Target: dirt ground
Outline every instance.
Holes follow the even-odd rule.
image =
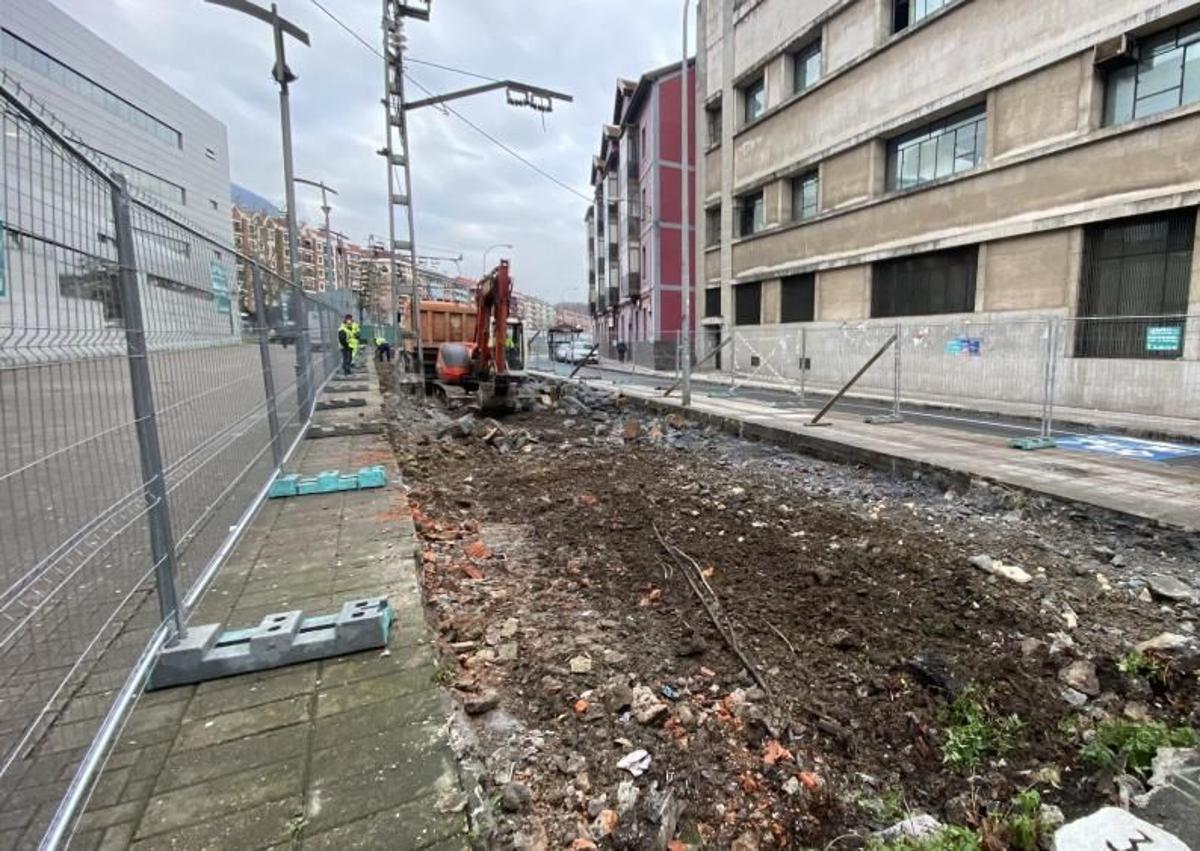
[[[1080,747],[1098,722],[1115,716],[1198,724],[1200,683],[1188,665],[1169,660],[1147,679],[1118,670],[1136,643],[1166,632],[1192,637],[1198,612],[1193,601],[1164,601],[1145,587],[1150,574],[1196,580],[1200,551],[1196,538],[976,482],[953,485],[831,464],[704,430],[679,418],[661,419],[585,392],[495,422],[453,420],[390,394],[392,438],[422,539],[424,591],[447,663],[444,673],[471,717],[495,817],[489,847],[862,847],[868,835],[912,813],[929,813],[946,823],[981,828],[1019,792],[1032,787],[1070,818],[1098,807],[1122,787],[1080,762]],[[975,759],[957,760],[956,706],[975,705],[986,729],[1006,732]],[[1085,686],[1065,692],[1071,663],[1084,663]],[[1019,565],[1029,581],[1006,579],[1001,565]],[[629,754],[642,758],[642,774],[617,765]],[[990,573],[970,562],[977,555],[994,560]]]

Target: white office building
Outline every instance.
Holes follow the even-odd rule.
[[[135,213],[134,229],[142,283],[155,286],[142,298],[148,324],[193,324],[202,312],[216,334],[237,333],[236,312],[223,290],[237,279],[232,253],[214,248],[233,245],[227,134],[225,125],[46,0],[3,0],[0,4],[0,61],[8,88],[67,127],[73,140],[107,171],[122,173],[138,197],[169,211],[214,239],[213,244],[171,227],[144,209]],[[30,126],[9,109],[5,114],[3,226],[6,230],[4,278],[0,280],[0,323],[6,338],[46,354],[56,349],[56,330],[99,330],[104,344],[120,342],[121,317],[113,299],[113,247],[104,239],[103,203],[61,164],[70,160],[60,149],[32,143]]]
[[[131,185],[160,200],[225,243],[232,244],[229,155],[225,125],[46,0],[6,0],[0,4],[0,61],[14,78],[82,138],[91,149],[124,173]]]

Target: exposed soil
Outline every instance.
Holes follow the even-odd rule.
[[[1080,739],[1098,719],[1139,711],[1175,723],[1196,723],[1200,684],[1193,672],[1169,671],[1152,683],[1119,672],[1116,664],[1136,643],[1164,631],[1192,634],[1195,606],[1138,599],[1147,571],[1196,579],[1200,556],[1195,538],[978,483],[950,493],[934,483],[830,464],[611,405],[563,403],[439,437],[449,419],[392,396],[393,442],[424,542],[423,577],[430,613],[453,669],[447,675],[473,715],[497,813],[493,847],[661,847],[670,842],[717,847],[852,847],[905,812],[922,812],[974,828],[1021,790],[1034,785],[1070,818],[1102,803],[1112,789],[1079,762]],[[1020,718],[1009,749],[966,767],[946,764],[948,704],[964,692],[983,706],[990,724]],[[1066,702],[1058,672],[1078,659],[1095,663],[1101,688],[1081,709]],[[1033,579],[1022,585],[967,563],[977,554],[1022,567]],[[616,763],[639,748],[650,754],[650,769],[637,778]],[[714,622],[727,625],[751,672]],[[701,602],[710,589],[717,604],[710,613]]]

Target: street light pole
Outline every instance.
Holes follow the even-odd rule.
[[[279,95],[289,252],[289,267],[294,299],[299,302],[296,373],[300,418],[306,419],[312,406],[312,390],[310,380],[310,342],[308,330],[308,312],[298,271],[298,238],[295,199],[289,91],[289,84],[298,78],[287,67],[285,58],[284,35],[289,35],[306,46],[311,45],[307,33],[279,15],[274,2],[268,11],[245,0],[206,0],[206,2],[243,13],[272,26],[274,39],[275,61],[272,74],[280,88]]]
[[[323,182],[299,177],[295,177],[293,181],[320,188],[322,199],[322,209],[324,216],[325,250],[325,262],[326,282],[329,283],[330,271],[332,270],[332,283],[333,289],[338,289],[338,278],[336,265],[333,261],[333,254],[331,245],[332,235],[330,220],[331,208],[327,200],[327,192],[337,196],[337,191]]]
[[[511,244],[495,244],[486,249],[483,255],[483,275],[486,276],[489,270],[487,262],[488,254],[493,250],[501,248],[509,250],[514,250],[514,246]]]
[[[686,408],[691,405],[691,316],[690,199],[689,195],[690,173],[689,101],[691,92],[688,86],[688,23],[691,0],[684,0],[683,9],[681,76],[681,146],[682,152],[681,201],[682,219],[681,223],[682,241],[681,273],[682,307],[681,332],[682,362],[681,405]]]

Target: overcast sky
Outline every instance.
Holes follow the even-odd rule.
[[[494,77],[516,79],[573,94],[575,103],[558,105],[550,115],[508,107],[501,92],[458,102],[455,107],[478,126],[578,191],[587,195],[590,159],[599,142],[601,124],[610,118],[615,81],[676,60],[680,49],[678,0],[434,0],[431,22],[408,22],[409,55]],[[494,251],[489,259],[510,253],[518,287],[553,301],[586,299],[586,263],[583,218],[587,202],[535,173],[452,116],[428,108],[410,116],[418,250],[423,254],[463,255],[462,274],[478,277],[484,249],[495,243],[513,243],[514,251]],[[233,181],[277,202],[283,197],[276,87],[271,78],[271,30],[239,14],[195,0],[54,0],[61,8],[227,124]],[[281,13],[310,33],[311,47],[289,44],[289,65],[300,78],[292,89],[296,174],[325,181],[341,193],[333,202],[332,226],[361,242],[370,234],[387,238],[386,173],[377,151],[383,144],[382,62],[307,0],[277,0]],[[376,47],[381,40],[379,0],[321,0],[322,4]],[[475,85],[481,81],[412,64],[411,77],[437,92]],[[320,222],[318,191],[299,186],[297,204],[302,220]]]

